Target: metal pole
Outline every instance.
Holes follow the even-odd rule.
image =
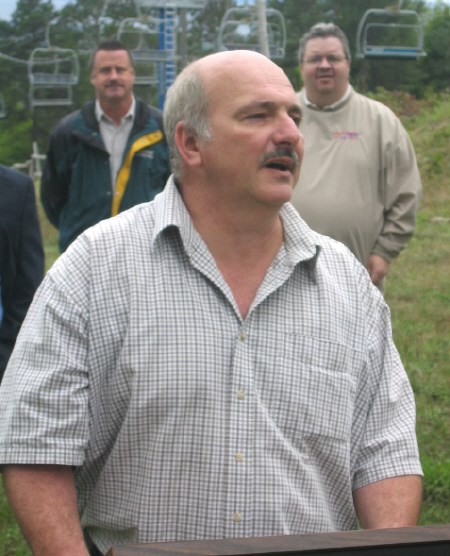
[[[256,4],[258,17],[259,41],[260,43],[261,53],[268,57],[270,57],[269,47],[268,43],[267,26],[266,14],[265,5],[265,0],[256,0]]]

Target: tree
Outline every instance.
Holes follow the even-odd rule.
[[[429,19],[425,28],[425,49],[427,53],[427,57],[422,60],[421,66],[426,76],[424,85],[429,88],[439,91],[450,88],[450,7],[440,2],[435,6],[432,17]]]
[[[45,30],[47,23],[54,17],[55,13],[51,0],[18,0],[14,13],[12,14],[11,23],[14,30],[18,35],[30,34],[32,37],[36,37],[39,42],[45,37]]]
[[[7,137],[13,136],[13,129],[23,122],[33,122],[33,126],[21,125],[21,148],[26,142],[26,129],[32,129],[34,138],[39,140],[40,151],[45,148],[50,130],[61,116],[92,98],[92,88],[89,81],[88,66],[90,56],[97,43],[108,35],[115,35],[121,18],[138,16],[134,0],[117,0],[117,6],[112,2],[106,14],[104,0],[73,0],[60,11],[55,10],[51,0],[19,0],[10,22],[0,21],[0,69],[2,76],[0,91],[5,100],[7,117],[0,121],[0,128]],[[283,14],[287,33],[285,58],[275,61],[282,67],[297,90],[301,87],[297,56],[299,39],[312,25],[320,21],[334,22],[340,26],[348,37],[353,57],[351,72],[351,80],[359,90],[370,91],[382,87],[388,90],[402,90],[421,96],[429,88],[440,90],[449,87],[450,63],[450,10],[441,0],[432,8],[423,0],[403,0],[402,9],[414,9],[426,19],[425,46],[428,56],[418,61],[380,60],[355,60],[355,39],[358,22],[368,8],[384,8],[388,3],[395,4],[395,0],[267,0],[267,7],[277,9]],[[53,45],[74,49],[78,52],[80,65],[80,80],[74,91],[73,106],[40,108],[30,111],[28,101],[28,89],[27,62],[33,49],[45,45],[48,38]],[[228,9],[242,4],[236,0],[209,0],[205,10],[188,10],[178,14],[178,71],[191,60],[217,50],[217,36],[220,22]],[[155,87],[141,86],[137,88],[137,95],[154,104],[156,97]],[[31,135],[27,149],[31,152]]]

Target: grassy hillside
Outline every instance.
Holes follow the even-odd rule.
[[[417,431],[425,475],[425,497],[420,524],[450,523],[450,374],[449,370],[450,338],[450,298],[449,294],[450,256],[450,95],[432,98],[418,102],[408,95],[379,92],[375,96],[392,107],[402,119],[410,134],[415,146],[424,186],[424,192],[416,233],[408,248],[393,262],[386,292],[386,298],[391,308],[395,340],[413,385],[417,404]],[[0,556],[30,556],[29,552],[24,545],[0,486]],[[46,244],[47,266],[57,257],[56,232],[42,216],[42,228]]]
[[[422,514],[422,523],[450,523],[450,300],[450,96],[434,97],[419,104],[409,97],[400,95],[390,101],[391,107],[400,114],[415,146],[424,187],[424,192],[415,235],[406,251],[393,263],[386,293],[386,298],[391,308],[395,341],[411,380],[416,395],[417,413],[417,431],[425,477],[425,499]],[[382,95],[384,102],[389,103],[387,93]]]

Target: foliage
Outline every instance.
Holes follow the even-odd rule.
[[[450,94],[428,94],[426,100],[419,101],[410,95],[403,93],[392,94],[381,89],[375,97],[389,105],[401,118],[409,132],[416,150],[424,191],[415,235],[405,252],[393,263],[387,285],[386,296],[392,312],[394,338],[412,383],[416,398],[417,410],[417,432],[425,478],[424,502],[421,520],[421,524],[450,523],[450,446],[448,441],[450,426],[450,376],[448,372],[450,345],[450,298],[448,290],[448,278],[450,271],[448,248],[450,236],[450,160],[448,156],[448,147],[450,136]]]
[[[26,162],[30,157],[32,150],[31,132],[32,126],[32,120],[28,118],[16,123],[13,127],[5,125],[5,120],[0,120],[0,141],[1,163],[10,166],[17,162]]]
[[[427,80],[427,86],[435,90],[450,90],[450,7],[447,5],[438,4],[434,10],[433,17],[429,19],[425,28],[425,48],[428,54],[427,58],[422,61],[422,66],[426,66]]]
[[[45,152],[50,130],[62,116],[92,98],[92,88],[89,81],[88,68],[89,58],[98,41],[116,35],[120,21],[125,17],[137,17],[136,4],[131,0],[123,0],[106,3],[95,0],[74,0],[59,11],[55,9],[51,0],[19,0],[10,22],[0,21],[0,69],[2,76],[1,91],[8,116],[0,123],[4,134],[10,137],[16,136],[18,121],[31,121],[31,135],[26,141],[22,136],[2,151],[2,162],[10,164],[24,160],[22,146],[27,145],[31,153],[31,141],[37,141],[40,152]],[[429,55],[419,61],[379,60],[358,60],[353,57],[351,79],[359,91],[374,91],[380,87],[388,91],[403,91],[420,98],[434,91],[444,90],[449,87],[450,63],[450,9],[441,2],[429,4],[422,0],[403,0],[402,9],[415,9],[425,19],[425,45]],[[385,8],[386,0],[309,0],[267,0],[267,6],[282,12],[286,24],[287,40],[285,58],[276,61],[285,71],[296,89],[300,89],[301,81],[297,59],[298,40],[317,21],[332,21],[337,23],[348,36],[352,53],[355,54],[355,38],[358,22],[367,8]],[[73,89],[73,106],[29,109],[28,61],[34,48],[48,45],[73,49],[79,54],[80,72],[79,84]],[[221,20],[227,9],[239,5],[237,0],[209,0],[207,9],[184,12],[178,14],[178,70],[192,59],[217,50],[217,33]],[[135,93],[151,104],[157,104],[158,92],[155,86],[138,86]]]

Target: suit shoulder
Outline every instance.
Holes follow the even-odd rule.
[[[7,188],[14,188],[22,190],[20,191],[34,190],[34,185],[31,177],[16,169],[0,165],[0,186]]]

